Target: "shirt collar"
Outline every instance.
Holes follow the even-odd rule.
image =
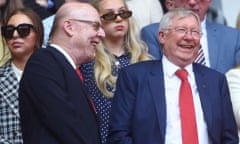
[[[54,44],[51,44],[49,45],[55,48],[62,53],[69,62],[73,67],[75,70],[76,68],[76,66],[73,60],[69,54],[62,48],[58,45]]]
[[[175,72],[179,69],[181,69],[180,67],[176,65],[169,61],[165,55],[163,55],[162,60],[164,72],[166,76],[170,78],[175,76]],[[193,77],[194,77],[193,72],[192,64],[187,65],[184,69],[188,72],[188,76]]]

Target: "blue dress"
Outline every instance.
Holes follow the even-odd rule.
[[[111,106],[111,98],[108,98],[104,96],[98,88],[94,77],[94,61],[91,61],[87,63],[81,65],[81,71],[83,75],[84,79],[84,83],[91,95],[95,105],[97,113],[98,120],[101,139],[102,144],[107,144],[107,139],[109,128],[109,121]],[[112,73],[115,77],[116,76],[118,75],[118,71],[119,69],[128,65],[129,65],[130,61],[130,54],[128,53],[125,54],[119,57],[115,57],[117,61],[112,66]],[[115,90],[111,87],[106,88],[110,91],[114,92]]]

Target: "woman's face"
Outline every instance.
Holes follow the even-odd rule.
[[[114,17],[114,14],[118,14],[122,13],[126,15],[128,14],[128,10],[123,1],[124,0],[103,0],[99,5],[99,10],[103,27],[103,28],[105,32],[107,40],[108,39],[117,39],[122,38],[127,34],[129,25],[128,23],[129,21],[127,16],[127,18],[123,18],[119,15],[118,15]],[[105,18],[106,14],[111,16],[113,14],[114,19],[113,17],[111,20]],[[129,18],[131,16],[130,14]]]
[[[17,57],[18,58],[29,57],[34,51],[36,49],[37,37],[35,29],[30,18],[23,14],[19,13],[14,15],[9,19],[7,25],[11,31],[12,29],[13,31],[13,33],[10,32],[7,37],[5,37],[7,45],[13,58]]]

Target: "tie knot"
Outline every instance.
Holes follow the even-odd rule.
[[[180,69],[176,71],[175,74],[182,80],[186,80],[188,75],[188,72],[184,69]]]

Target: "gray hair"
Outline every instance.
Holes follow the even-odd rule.
[[[165,30],[169,28],[169,27],[172,23],[172,19],[176,16],[180,19],[188,16],[191,15],[195,17],[199,25],[200,32],[201,30],[201,23],[200,19],[198,15],[192,11],[184,8],[174,8],[172,9],[165,14],[162,18],[160,22],[159,29],[160,30]]]

